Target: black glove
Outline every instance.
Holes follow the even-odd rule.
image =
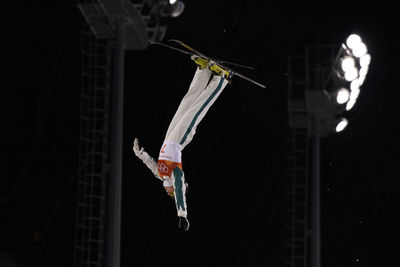
[[[189,227],[189,221],[185,218],[183,217],[179,217],[179,228],[183,229],[184,231],[188,231]]]

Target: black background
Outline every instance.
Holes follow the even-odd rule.
[[[372,58],[369,72],[356,105],[348,115],[351,122],[344,132],[322,140],[322,266],[399,266],[399,203],[397,183],[399,141],[398,80],[398,43],[397,13],[394,7],[372,6],[361,7],[299,6],[273,7],[265,1],[186,1],[186,11],[178,18],[164,20],[169,25],[165,39],[178,38],[210,56],[254,66],[256,71],[242,71],[268,86],[265,90],[236,77],[226,88],[197,129],[197,134],[183,152],[183,166],[190,189],[188,201],[190,232],[182,232],[178,229],[174,203],[165,193],[160,183],[132,153],[131,147],[135,136],[150,154],[156,157],[170,121],[193,76],[196,67],[189,57],[161,47],[151,47],[145,51],[126,51],[124,125],[123,202],[121,266],[257,266],[282,266],[284,256],[283,243],[287,234],[284,229],[285,189],[287,182],[287,55],[302,54],[306,44],[340,44],[350,33],[359,33],[367,45]],[[73,266],[76,183],[78,162],[80,95],[80,34],[84,22],[74,2],[27,3],[18,7],[6,27],[3,40],[8,46],[3,51],[7,58],[3,89],[3,173],[0,186],[1,245],[0,258],[30,266]]]

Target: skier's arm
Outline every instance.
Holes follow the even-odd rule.
[[[174,188],[172,180],[173,179],[167,178],[163,180],[163,185],[165,190],[169,196],[174,197]]]
[[[135,138],[134,143],[133,150],[136,156],[143,161],[144,164],[151,170],[155,177],[161,180],[162,180],[159,175],[158,172],[158,166],[156,161],[145,151],[143,147],[141,148],[139,147],[139,143],[137,138]]]

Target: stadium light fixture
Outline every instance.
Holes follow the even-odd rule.
[[[337,131],[335,132],[340,132],[344,130],[347,126],[348,124],[348,120],[345,118],[341,118],[337,125],[335,130]]]
[[[368,72],[371,60],[371,56],[368,52],[367,46],[359,35],[355,34],[351,34],[342,45],[337,58],[334,64],[334,69],[336,76],[332,79],[336,79],[335,84],[337,88],[332,88],[336,95],[336,102],[341,105],[346,103],[345,110],[347,111],[353,108],[356,102],[360,92],[360,88],[364,81]],[[349,88],[346,93],[345,88]]]
[[[171,17],[176,17],[180,16],[183,12],[185,7],[184,3],[181,1],[176,1],[175,3],[171,5],[172,10],[171,15]]]
[[[362,40],[360,36],[355,34],[351,34],[347,39],[346,42],[347,46],[351,49],[353,55],[358,58],[365,55],[367,52],[367,47],[363,41]]]
[[[350,90],[358,90],[360,86],[360,80],[358,79],[354,79],[350,84]]]
[[[362,89],[361,88],[365,80],[369,70],[369,66],[371,62],[371,56],[368,52],[367,46],[359,35],[355,34],[351,34],[347,38],[341,45],[340,49],[333,62],[333,65],[324,83],[323,88],[324,92],[328,95],[331,102],[334,106],[333,113],[336,116],[340,116],[351,110],[355,105]],[[339,122],[334,121],[334,125],[337,125],[336,132],[340,132],[344,130],[349,122],[347,119],[343,119]]]
[[[358,76],[358,70],[354,67],[355,68],[351,68],[346,71],[345,70],[344,76],[345,80],[349,82],[350,82],[357,78]]]
[[[337,93],[336,100],[338,104],[343,104],[349,101],[350,95],[350,94],[349,90],[343,87],[339,89]]]
[[[356,100],[354,99],[352,99],[348,101],[346,105],[346,111],[347,111],[351,110],[354,106],[356,102]]]
[[[164,0],[162,1],[158,1],[158,10],[159,14],[163,17],[170,17],[175,18],[180,16],[183,12],[185,8],[185,4],[181,1],[177,0]]]
[[[360,89],[358,88],[353,88],[353,90],[351,90],[349,100],[347,103],[346,107],[346,111],[350,111],[348,110],[352,109],[356,102],[360,92]]]
[[[355,68],[355,62],[354,58],[349,56],[346,56],[342,58],[341,67],[344,72],[349,71]]]
[[[361,68],[368,68],[369,65],[371,61],[371,56],[368,54],[366,54],[360,57],[360,64]]]
[[[183,12],[185,8],[185,4],[181,1],[177,0],[168,0],[170,1],[161,2],[163,3],[162,5],[163,7],[161,11],[162,16],[167,17],[171,17],[175,18],[181,15]]]
[[[359,35],[355,34],[351,34],[346,40],[346,45],[351,49],[352,49],[358,45],[360,42],[361,44],[361,37]]]

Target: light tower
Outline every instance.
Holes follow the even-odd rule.
[[[126,0],[81,0],[78,6],[87,24],[82,33],[82,78],[81,111],[80,147],[79,156],[79,177],[77,183],[77,200],[74,263],[76,267],[120,267],[121,218],[123,114],[125,50],[141,50],[146,49],[149,42],[163,40],[167,27],[160,22],[163,17],[178,17],[185,7],[181,1],[153,0],[130,1]]]
[[[320,140],[330,134],[343,131],[349,123],[348,112],[355,104],[360,93],[360,89],[367,75],[371,57],[367,52],[367,47],[358,35],[351,34],[341,46],[333,45],[307,45],[303,55],[289,57],[288,74],[288,102],[289,124],[291,131],[290,175],[292,183],[288,194],[290,201],[289,205],[290,221],[288,225],[290,236],[286,245],[289,250],[288,257],[285,261],[286,266],[302,266],[321,267],[321,239],[320,172]]]

